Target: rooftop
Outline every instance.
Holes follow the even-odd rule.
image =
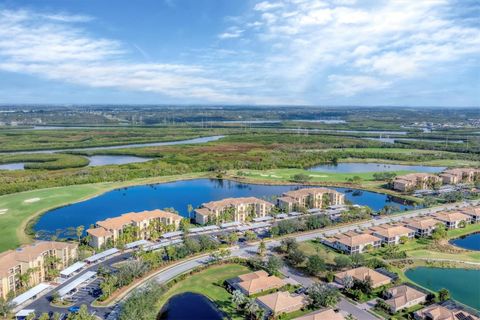
[[[202,207],[212,210],[219,209],[221,209],[227,206],[235,205],[250,204],[263,204],[273,206],[273,204],[264,200],[254,197],[240,197],[238,198],[227,198],[220,200],[216,201],[212,201],[207,203],[202,204]]]
[[[417,315],[422,319],[441,320],[478,320],[479,318],[465,311],[457,309],[452,310],[437,304],[426,307],[420,310],[415,313]]]
[[[293,295],[288,292],[281,291],[256,298],[275,313],[279,313],[285,310],[293,308],[298,308],[298,309],[302,308],[305,304],[305,299],[303,295]]]
[[[470,219],[470,216],[469,216],[458,211],[453,211],[451,212],[439,212],[432,214],[433,217],[439,220],[449,222],[462,221]]]
[[[342,272],[335,274],[335,278],[344,279],[347,275],[353,277],[351,278],[361,281],[363,281],[370,277],[373,286],[381,285],[385,282],[391,282],[391,278],[384,275],[372,269],[364,267],[357,268]]]
[[[318,187],[315,188],[305,188],[297,190],[290,191],[283,193],[283,195],[289,197],[293,198],[322,193],[330,193],[341,194],[335,190],[326,188]]]
[[[341,313],[336,312],[332,309],[325,309],[327,310],[322,310],[311,313],[294,319],[295,320],[345,320],[345,319]]]
[[[372,231],[384,237],[389,238],[406,235],[407,234],[412,233],[415,231],[412,229],[408,228],[401,225],[379,225],[381,226],[376,226],[371,228]]]
[[[156,210],[139,212],[138,213],[134,212],[123,214],[117,217],[107,219],[102,221],[98,221],[96,224],[106,229],[112,230],[121,229],[126,225],[130,224],[133,222],[139,222],[152,219],[159,218],[170,218],[178,221],[183,218],[177,214],[157,209]]]
[[[418,229],[426,229],[434,227],[439,223],[441,223],[439,221],[431,217],[417,217],[419,218],[415,218],[409,219],[404,221],[405,224],[411,227]]]
[[[411,302],[426,296],[427,294],[407,285],[399,285],[401,286],[394,287],[387,290],[387,291],[391,296],[391,298],[385,301],[388,304],[396,309],[401,308]]]
[[[336,235],[332,238],[328,239],[331,240],[337,241],[343,244],[351,247],[359,245],[364,245],[369,244],[373,242],[381,241],[381,239],[368,233],[360,233],[352,231],[350,231],[345,233]]]

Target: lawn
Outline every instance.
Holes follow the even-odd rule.
[[[0,196],[0,252],[15,248],[22,244],[28,243],[32,240],[25,232],[27,225],[30,220],[51,209],[90,198],[113,189],[138,184],[145,184],[157,182],[164,182],[185,179],[198,178],[202,176],[201,174],[189,174],[185,175],[169,176],[144,179],[138,179],[126,182],[103,183],[78,185],[69,186],[36,190]]]
[[[334,265],[334,258],[343,254],[337,252],[314,240],[312,241],[299,242],[299,249],[304,252],[306,256],[317,255],[319,256],[328,264]]]
[[[160,310],[170,297],[182,293],[189,292],[198,293],[206,296],[212,301],[224,312],[229,315],[235,315],[236,312],[231,303],[230,294],[222,285],[226,279],[233,278],[242,274],[250,272],[248,267],[237,264],[228,264],[224,265],[213,266],[198,273],[192,275],[172,286],[162,297],[157,306]],[[236,318],[244,318],[239,315],[233,317]]]

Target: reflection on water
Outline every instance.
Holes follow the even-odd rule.
[[[189,292],[177,295],[176,295],[169,299],[166,305],[162,308],[156,320],[189,320],[193,319],[206,320],[219,320],[223,319],[222,314],[210,300],[203,295]]]
[[[419,165],[404,165],[396,164],[374,163],[339,163],[337,164],[324,164],[313,167],[308,170],[313,171],[317,171],[329,173],[352,173],[375,172],[402,171],[409,171],[422,172],[435,173],[440,172],[446,169],[446,167],[423,166]]]

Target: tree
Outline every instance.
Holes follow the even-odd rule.
[[[440,223],[438,223],[432,233],[432,239],[437,240],[445,239],[447,236],[447,230],[444,224]]]
[[[438,295],[440,302],[442,302],[446,301],[450,299],[450,294],[449,290],[443,288],[438,291]]]
[[[306,267],[308,273],[315,276],[326,269],[325,262],[320,256],[316,255],[312,255],[308,257]]]
[[[251,318],[256,318],[258,312],[260,308],[258,304],[256,303],[255,299],[251,298],[249,299],[247,299],[244,309],[247,315]]]
[[[312,178],[311,176],[303,173],[299,173],[292,176],[291,180],[294,182],[301,183],[305,183],[311,180]]]
[[[237,234],[238,233],[232,232],[228,234],[227,240],[228,244],[232,245],[238,242],[239,238]]]
[[[81,238],[83,234],[85,227],[82,225],[81,225],[76,228],[76,235],[79,243],[81,240]]]
[[[278,274],[279,270],[282,268],[283,264],[282,260],[279,257],[275,256],[270,256],[267,261],[265,267],[268,273],[272,275]]]
[[[234,305],[237,310],[246,302],[247,298],[240,290],[234,290],[232,294],[232,304]]]
[[[88,312],[88,310],[87,306],[83,304],[82,306],[81,304],[79,311],[75,313],[71,313],[69,314],[67,319],[70,320],[96,320],[96,316],[93,315]]]
[[[337,288],[327,286],[326,284],[318,283],[312,284],[312,286],[308,288],[308,297],[310,306],[317,309],[323,307],[331,307],[335,306],[338,302],[340,298],[340,294]]]
[[[347,274],[344,278],[342,282],[345,289],[347,289],[347,290],[352,288],[354,284],[354,281],[353,277]]]
[[[305,254],[301,250],[297,248],[298,249],[290,250],[288,253],[287,258],[292,264],[296,266],[304,262],[306,258]]]
[[[7,315],[11,312],[14,307],[14,306],[11,302],[6,300],[1,297],[0,298],[0,314],[1,314],[3,318],[7,318]]]
[[[259,256],[264,257],[266,254],[266,250],[267,250],[265,242],[263,240],[259,243],[258,252]]]
[[[246,231],[244,236],[247,241],[252,241],[257,239],[257,236],[255,232],[251,231]]]
[[[329,271],[326,274],[326,279],[328,283],[330,283],[334,281],[335,276],[333,272]]]
[[[340,256],[336,256],[334,259],[335,264],[338,269],[342,269],[346,268],[351,267],[352,263],[352,261],[349,256],[341,255]]]
[[[188,232],[191,227],[190,219],[184,218],[180,221],[180,227],[179,225],[180,230],[184,231],[184,233],[188,233]]]
[[[50,320],[50,318],[49,314],[44,312],[45,313],[42,313],[38,319],[39,320]]]
[[[410,239],[406,236],[401,236],[399,240],[401,244],[406,244],[409,240]]]
[[[190,204],[187,205],[188,218],[190,219],[191,217],[191,213],[193,210],[193,206]]]
[[[351,260],[354,267],[358,267],[364,265],[365,263],[365,258],[362,254],[356,253],[352,255],[351,256]]]
[[[280,252],[287,253],[290,251],[297,249],[299,246],[295,238],[287,238],[281,240],[280,246],[279,248]]]

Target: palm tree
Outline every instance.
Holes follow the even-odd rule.
[[[187,207],[188,214],[188,218],[191,219],[191,213],[193,210],[193,206],[190,204],[188,204]]]
[[[242,304],[244,304],[247,298],[246,297],[240,290],[235,290],[232,294],[232,302],[237,310],[239,309]]]
[[[251,317],[256,317],[256,315],[260,308],[258,304],[256,303],[255,299],[251,298],[252,299],[248,299],[245,305],[245,312]]]
[[[81,238],[85,229],[86,228],[82,225],[81,225],[76,228],[76,234],[79,244],[81,239]]]
[[[266,253],[266,245],[264,241],[262,240],[259,245],[258,252],[258,254],[262,257],[264,257]]]
[[[11,313],[11,312],[14,307],[13,303],[4,299],[1,296],[0,298],[0,315],[2,315],[2,317],[6,319],[9,313]]]

